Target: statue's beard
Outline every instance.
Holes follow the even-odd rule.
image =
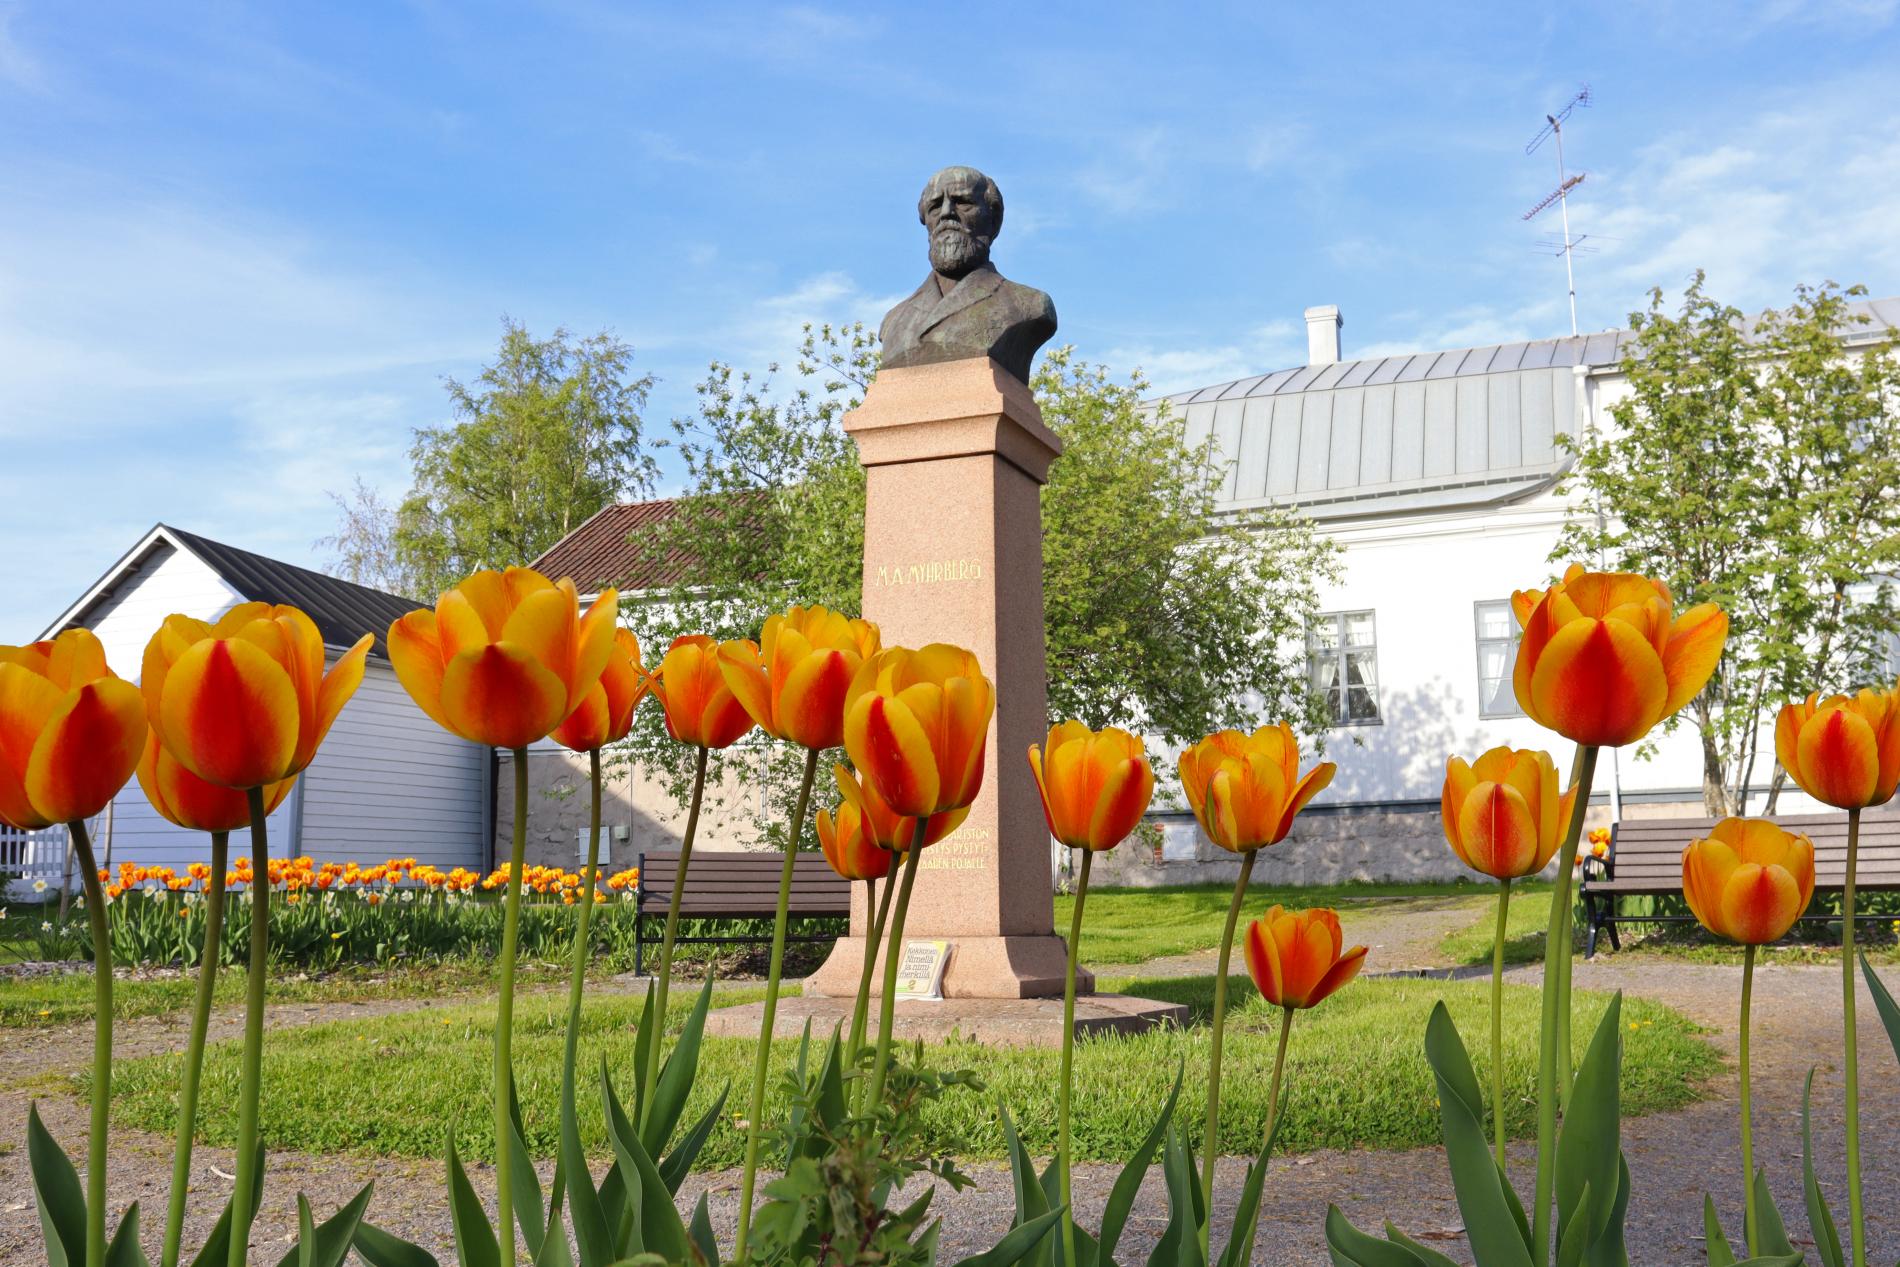
[[[930,258],[933,270],[949,277],[959,278],[988,262],[990,240],[986,237],[974,234],[957,221],[947,221],[935,227],[930,238]]]

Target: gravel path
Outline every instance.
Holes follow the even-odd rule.
[[[1758,971],[1755,1052],[1758,1154],[1797,1242],[1806,1236],[1800,1191],[1799,1100],[1808,1064],[1818,1062],[1815,1125],[1821,1177],[1839,1220],[1845,1221],[1838,1056],[1838,972],[1826,967],[1770,965]],[[1321,1225],[1327,1201],[1337,1201],[1361,1227],[1376,1228],[1385,1217],[1463,1262],[1461,1221],[1440,1151],[1324,1153],[1276,1160],[1266,1189],[1257,1263],[1326,1264]],[[1739,1235],[1741,1186],[1732,1072],[1695,1107],[1627,1122],[1624,1135],[1637,1193],[1630,1223],[1631,1259],[1640,1267],[1700,1262],[1701,1192],[1714,1189],[1731,1232]],[[294,1223],[295,1193],[305,1191],[319,1211],[334,1209],[371,1178],[376,1182],[375,1219],[452,1260],[438,1161],[377,1160],[273,1152],[257,1240],[260,1259],[274,1260]],[[23,1126],[31,1091],[21,1076],[87,1057],[89,1032],[81,1025],[35,1035],[9,1034],[0,1095],[0,1263],[39,1261],[39,1233],[24,1163]],[[1888,1044],[1862,991],[1863,1142],[1873,1262],[1891,1262],[1900,1251],[1900,1189],[1889,1160],[1900,1155],[1900,1086]],[[1732,1056],[1739,968],[1610,955],[1577,968],[1579,989],[1622,989],[1672,1006],[1711,1029],[1713,1041]],[[156,1249],[169,1173],[171,1138],[122,1129],[115,1133],[110,1186],[117,1209],[134,1198],[142,1200],[149,1248]],[[943,1192],[935,1205],[946,1218],[945,1252],[953,1257],[991,1244],[1007,1225],[1011,1206],[1007,1176],[999,1166],[972,1166],[978,1186],[961,1194]],[[1382,966],[1429,967],[1438,937],[1458,924],[1458,912],[1380,912],[1361,935],[1383,947]],[[185,1241],[197,1244],[230,1188],[229,1151],[202,1147],[194,1153],[194,1210]],[[273,1042],[294,1042],[300,1025],[453,1001],[289,1006],[272,1010]],[[1157,1171],[1145,1186],[1123,1242],[1123,1261],[1142,1260],[1164,1224],[1164,1200]],[[48,1127],[82,1162],[86,1106],[56,1091],[39,1103]],[[167,1019],[122,1024],[126,1054],[167,1049],[182,1041],[183,1022]],[[1076,1173],[1077,1206],[1085,1223],[1096,1221],[1116,1168],[1085,1164]],[[687,1203],[709,1187],[718,1224],[729,1234],[737,1176],[728,1172],[693,1177],[681,1199]],[[1217,1206],[1237,1190],[1245,1161],[1225,1158],[1218,1172]],[[1519,1146],[1513,1173],[1528,1183],[1529,1150]],[[471,1178],[485,1196],[492,1191],[492,1174],[477,1167]],[[224,1012],[213,1033],[234,1035],[237,1017]],[[1512,980],[1535,985],[1538,968],[1513,970]]]

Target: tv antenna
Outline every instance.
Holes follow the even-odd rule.
[[[1546,140],[1554,137],[1559,179],[1558,186],[1520,217],[1525,221],[1531,220],[1554,203],[1559,206],[1562,225],[1562,238],[1556,253],[1562,255],[1565,260],[1572,331],[1573,337],[1579,333],[1577,315],[1573,259],[1584,239],[1571,237],[1568,220],[1567,199],[1570,192],[1583,183],[1587,173],[1568,174],[1564,160],[1562,134],[1564,125],[1576,109],[1591,105],[1591,91],[1585,84],[1559,111],[1546,115],[1546,124],[1524,148],[1527,155],[1536,152]]]

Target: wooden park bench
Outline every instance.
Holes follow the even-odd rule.
[[[717,919],[762,921],[757,931],[736,934],[676,936],[676,943],[758,944],[771,941],[783,858],[778,851],[740,851],[696,850],[689,863],[681,896],[680,920]],[[636,974],[644,974],[644,944],[660,943],[679,866],[678,850],[642,852],[636,888]],[[800,853],[795,861],[788,911],[790,920],[849,918],[852,884],[835,873],[820,852]],[[816,942],[831,940],[836,934],[793,934],[788,931],[788,941]]]
[[[1617,924],[1691,922],[1694,915],[1626,915],[1619,912],[1619,899],[1632,896],[1672,896],[1682,893],[1682,852],[1693,840],[1707,836],[1717,819],[1666,819],[1624,820],[1614,826],[1607,858],[1586,858],[1581,893],[1587,924],[1586,958],[1594,954],[1599,934],[1607,932],[1612,948],[1620,949]],[[1857,864],[1857,893],[1900,890],[1900,815],[1877,810],[1862,813]],[[1847,814],[1837,813],[1775,817],[1782,829],[1807,836],[1816,848],[1816,893],[1840,893],[1845,881]],[[1856,923],[1893,919],[1893,915],[1857,913]],[[1804,920],[1837,920],[1839,915],[1810,912]]]

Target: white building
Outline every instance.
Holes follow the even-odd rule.
[[[407,695],[394,676],[384,640],[389,623],[417,606],[411,601],[244,551],[160,524],[145,535],[40,636],[45,639],[76,625],[93,629],[104,645],[109,665],[122,677],[136,681],[146,643],[166,616],[178,612],[210,621],[244,601],[294,605],[308,614],[320,629],[331,662],[366,632],[376,636],[360,689],[342,711],[315,760],[270,820],[272,856],[372,862],[410,856],[441,868],[486,866],[490,860],[491,777],[488,751],[442,731]],[[108,814],[94,823],[97,855],[144,865],[183,866],[209,858],[208,836],[177,828],[156,814],[134,780],[116,798]],[[234,856],[249,844],[233,841]]]

